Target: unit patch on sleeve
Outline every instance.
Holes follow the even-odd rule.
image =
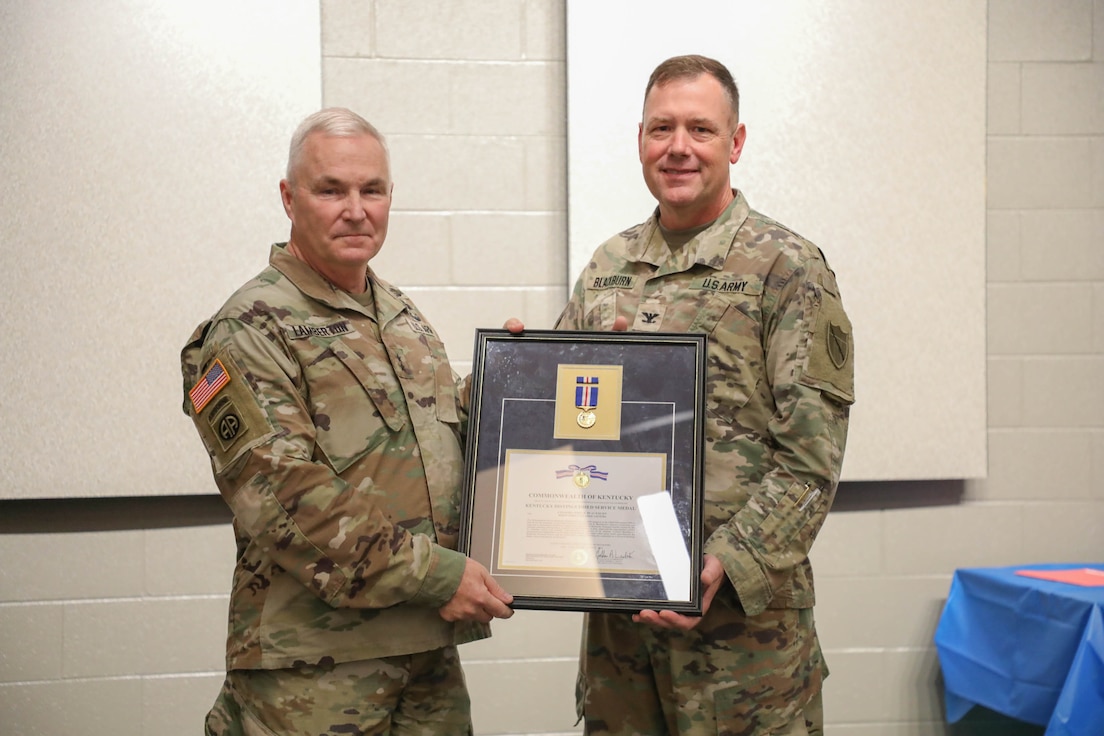
[[[279,430],[263,409],[258,396],[254,394],[237,361],[226,349],[219,352],[204,376],[189,393],[195,409],[193,419],[201,437],[210,454],[216,474],[221,474],[234,464],[248,449],[275,435]]]
[[[853,341],[852,326],[838,298],[828,291],[823,290],[821,306],[814,316],[814,326],[809,345],[807,361],[803,374],[803,382],[809,383],[829,392],[845,403],[850,404],[855,400],[854,390]]]
[[[217,438],[224,454],[247,428],[243,414],[235,405],[231,397],[223,397],[212,407],[212,411],[208,414],[207,419],[212,436]]]

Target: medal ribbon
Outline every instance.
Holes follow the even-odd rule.
[[[598,400],[598,377],[589,377],[577,376],[576,399],[576,407],[582,410],[588,410],[596,407]]]

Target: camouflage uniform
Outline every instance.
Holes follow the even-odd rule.
[[[368,270],[371,290],[362,298],[335,288],[278,243],[272,247],[270,266],[236,292],[213,318],[199,326],[181,353],[185,412],[191,415],[208,451],[216,483],[232,514],[238,555],[230,602],[226,662],[231,674],[324,666],[443,650],[489,635],[489,628],[476,623],[449,623],[438,612],[459,587],[466,558],[455,550],[459,519],[458,500],[462,469],[462,409],[456,380],[439,337],[406,296]],[[229,703],[235,692],[229,681],[219,702]]]
[[[835,278],[818,247],[751,209],[739,191],[735,199],[719,218],[679,248],[670,249],[658,227],[657,214],[599,246],[557,323],[559,329],[610,330],[618,314],[627,317],[634,330],[708,333],[704,528],[705,552],[720,558],[728,578],[697,628],[689,632],[654,629],[621,614],[590,614],[585,627],[577,702],[590,734],[775,734],[805,716],[818,734],[820,682],[827,673],[813,623],[813,576],[807,554],[834,498],[844,451],[850,404],[854,401],[851,326],[842,307]]]

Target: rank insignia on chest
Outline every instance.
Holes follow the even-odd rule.
[[[189,397],[192,403],[194,412],[197,416],[203,409],[219,392],[225,386],[230,383],[230,377],[221,361],[216,359],[204,375],[189,392]]]
[[[643,302],[638,309],[632,327],[632,331],[644,331],[655,332],[659,331],[662,325],[666,307],[666,305],[655,302]]]

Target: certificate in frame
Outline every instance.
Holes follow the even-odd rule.
[[[476,329],[459,549],[485,566],[514,599],[514,608],[577,611],[670,610],[689,615],[701,614],[703,418],[706,337],[700,334],[531,330],[516,334],[501,329]]]

